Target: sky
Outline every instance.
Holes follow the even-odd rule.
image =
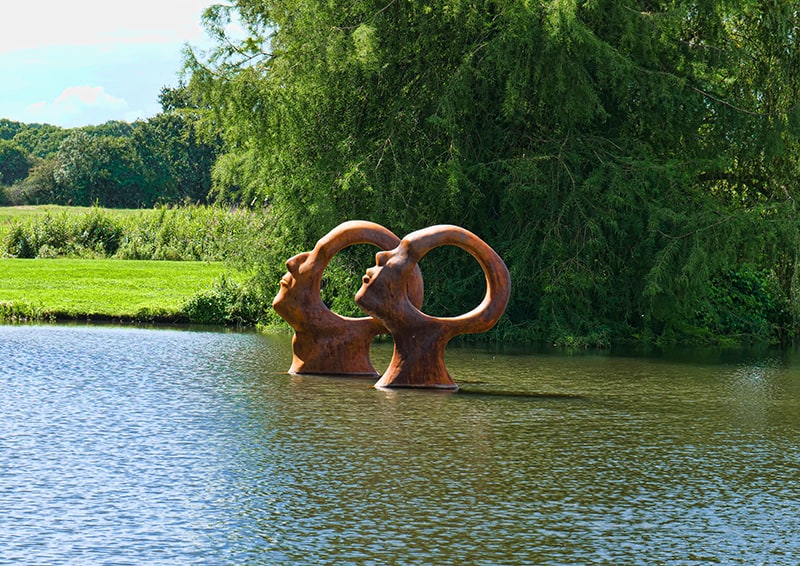
[[[100,124],[110,120],[132,121],[152,117],[161,110],[158,99],[162,87],[179,85],[183,48],[187,43],[201,49],[208,46],[209,40],[201,26],[201,12],[215,0],[137,0],[133,2],[115,2],[107,0],[15,0],[3,3],[0,12],[3,30],[0,34],[0,117],[24,123],[46,123],[68,128]]]

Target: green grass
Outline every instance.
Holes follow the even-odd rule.
[[[230,269],[221,263],[158,261],[132,261],[101,259],[0,259],[0,319],[57,319],[134,320],[180,320],[184,304],[195,294],[209,288],[224,274],[230,275]]]

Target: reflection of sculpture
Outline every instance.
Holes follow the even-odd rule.
[[[312,251],[299,254],[286,261],[288,271],[281,280],[280,289],[273,302],[273,309],[296,330],[293,339],[293,360],[289,373],[344,374],[374,376],[378,375],[369,359],[369,349],[374,336],[386,331],[379,322],[369,317],[359,318],[344,317],[333,312],[323,303],[320,293],[323,272],[334,255],[346,247],[357,244],[372,244],[385,250],[399,245],[400,239],[389,230],[375,223],[363,221],[350,221],[339,225],[319,240]],[[402,291],[411,303],[418,305],[422,303],[423,286],[418,267],[405,281],[409,286]]]
[[[460,227],[448,225],[437,225],[408,234],[393,250],[380,252],[376,256],[376,265],[368,269],[356,297],[356,302],[363,310],[382,322],[391,333],[395,343],[393,355],[389,366],[375,387],[430,387],[450,389],[458,388],[448,372],[444,362],[444,353],[448,341],[456,335],[488,331],[504,312],[510,293],[510,277],[506,266],[494,250],[474,234]],[[486,277],[487,290],[483,301],[473,310],[463,315],[449,318],[434,317],[422,313],[408,298],[405,290],[415,268],[422,257],[432,249],[444,245],[454,245],[467,251],[478,261]]]

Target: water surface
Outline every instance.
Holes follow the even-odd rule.
[[[800,363],[794,354],[779,353],[645,356],[520,354],[450,347],[447,366],[463,390],[456,394],[406,390],[378,391],[369,380],[286,375],[291,356],[289,336],[100,327],[0,326],[0,564],[241,564],[245,563],[406,564],[798,564],[800,558]],[[377,345],[373,355],[378,368],[389,362],[389,345]]]

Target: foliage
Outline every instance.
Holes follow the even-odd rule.
[[[0,119],[0,140],[12,140],[19,132],[25,128],[24,124],[4,118]]]
[[[755,272],[744,266],[740,270],[723,274],[714,278],[710,287],[706,303],[697,315],[696,333],[702,337],[724,336],[737,341],[767,341],[772,337],[776,337],[783,342],[787,342],[791,336],[782,335],[783,329],[792,327],[786,322],[789,317],[788,304],[778,288],[774,277],[771,273]]]
[[[50,157],[56,153],[61,143],[69,134],[70,130],[47,124],[24,124],[16,123],[12,131],[16,133],[11,139],[27,150],[29,154],[36,158],[45,159]]]
[[[223,275],[210,287],[194,294],[183,306],[182,310],[191,322],[199,324],[221,324],[239,326],[251,326],[260,322],[265,318],[269,304],[265,299],[264,295],[258,292],[251,281],[245,283],[234,281]]]
[[[100,125],[69,129],[39,124],[23,124],[6,120],[0,122],[0,182],[10,186],[2,188],[2,200],[15,205],[49,203],[66,204],[78,206],[137,207],[149,208],[158,203],[206,203],[211,184],[211,171],[220,143],[219,137],[207,128],[201,133],[198,127],[200,111],[193,103],[189,91],[183,86],[162,89],[161,100],[164,111],[150,119],[133,123],[111,121]]]
[[[0,184],[11,185],[27,176],[32,163],[24,149],[17,143],[0,139]]]
[[[142,172],[143,168],[139,157],[128,138],[105,136],[92,136],[82,131],[75,131],[62,143],[56,156],[58,166],[53,173],[57,188],[56,202],[81,206],[97,205],[107,207],[134,208],[153,204],[154,199],[148,198]]]
[[[368,218],[402,233],[435,223],[456,223],[473,230],[499,251],[512,273],[513,292],[502,331],[555,342],[593,343],[624,339],[678,339],[693,335],[699,313],[713,304],[708,291],[746,263],[782,289],[791,318],[769,323],[797,327],[797,181],[800,159],[800,73],[800,13],[795,4],[773,0],[637,2],[630,0],[519,2],[512,0],[439,0],[432,2],[240,1],[208,8],[204,19],[218,46],[204,57],[188,52],[191,91],[202,97],[203,121],[224,132],[225,148],[214,168],[214,194],[222,201],[265,206],[276,222],[271,264],[313,244],[316,239],[344,219]],[[459,312],[474,306],[474,265],[450,259],[425,271],[427,290],[448,295],[425,299]],[[246,32],[239,40],[225,36],[226,26],[235,17]],[[737,333],[741,330],[723,322],[712,331]]]
[[[153,211],[143,211],[128,219],[125,232],[117,256],[124,259],[157,259],[213,261],[226,260],[233,262],[246,248],[256,248],[264,227],[264,219],[246,210],[217,207],[195,207],[173,208],[161,207]]]
[[[141,160],[141,165],[148,194],[146,200],[150,202],[191,202],[202,203],[206,202],[211,184],[211,170],[216,151],[213,145],[205,143],[199,139],[195,127],[196,118],[191,112],[162,113],[145,122],[138,123],[132,133],[132,139],[136,152]]]
[[[47,202],[57,202],[57,196],[59,189],[56,179],[56,171],[59,166],[57,162],[51,159],[37,162],[31,169],[27,177],[22,181],[7,189],[10,205],[36,205]]]

